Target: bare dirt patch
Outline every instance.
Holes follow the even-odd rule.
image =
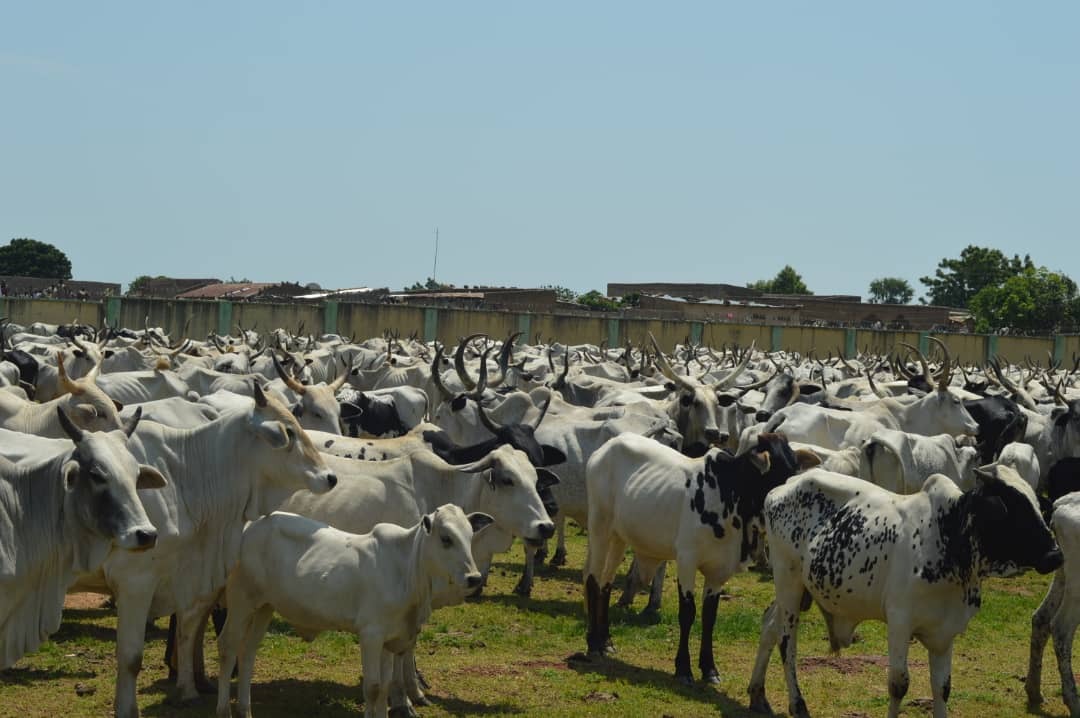
[[[95,593],[74,593],[66,596],[64,606],[65,609],[81,610],[94,610],[102,607],[108,597]]]
[[[848,675],[872,668],[885,670],[888,666],[888,658],[884,656],[841,656],[831,655],[829,656],[816,656],[799,659],[799,669],[810,671],[827,669],[836,671],[844,675]],[[925,667],[927,662],[923,661],[908,660],[909,667]]]

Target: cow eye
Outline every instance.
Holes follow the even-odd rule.
[[[91,480],[94,484],[100,485],[104,485],[106,482],[106,478],[95,470],[88,471],[88,475]]]
[[[453,541],[447,536],[443,535],[441,538],[441,542],[444,548],[451,548]]]
[[[513,480],[509,477],[502,477],[500,480],[501,485],[506,486],[513,486]]]

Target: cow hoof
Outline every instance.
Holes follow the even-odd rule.
[[[757,690],[751,690],[751,695],[749,707],[751,712],[772,716],[773,712],[765,696],[764,688]]]
[[[427,690],[431,687],[429,683],[420,671],[418,669],[415,671],[416,675],[416,679],[419,685],[422,689]]]
[[[390,718],[419,718],[417,712],[410,706],[397,706],[389,709],[389,714]]]
[[[474,601],[479,599],[482,595],[484,586],[482,584],[470,593],[466,594],[465,599],[467,601]]]
[[[431,701],[423,695],[418,696],[410,698],[411,702],[416,706],[428,706],[432,705]]]
[[[558,567],[566,565],[566,555],[565,551],[560,550],[556,550],[556,551],[551,560],[549,565],[553,567]]]
[[[528,598],[531,594],[532,586],[531,582],[526,582],[522,578],[513,589],[513,593]]]
[[[702,678],[702,682],[715,685],[720,684],[720,678],[718,672],[714,669],[703,674]]]
[[[656,607],[647,606],[638,614],[641,621],[645,623],[654,625],[660,623],[661,619],[659,611]]]
[[[1043,702],[1043,697],[1041,691],[1035,692],[1028,692],[1027,703],[1028,708],[1033,709],[1037,709]]]
[[[195,684],[196,689],[200,694],[207,695],[216,695],[218,690],[217,685],[209,681],[204,675],[200,677],[196,677]]]
[[[535,568],[541,568],[548,555],[547,549],[538,549],[533,558],[533,564]]]
[[[694,685],[694,680],[692,675],[688,674],[678,674],[674,677],[678,683],[684,686],[691,687]]]

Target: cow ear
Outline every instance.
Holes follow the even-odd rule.
[[[285,449],[290,443],[290,438],[286,427],[282,422],[276,421],[268,421],[261,423],[258,427],[257,432],[261,439],[265,441],[274,449]]]
[[[137,489],[160,489],[167,487],[167,481],[163,475],[156,469],[147,465],[140,465],[136,486]]]
[[[746,404],[739,403],[738,406],[741,412],[745,414],[756,414],[758,410],[757,408]]]
[[[460,411],[465,408],[467,401],[467,397],[462,394],[455,397],[450,403],[451,411],[456,412]]]
[[[567,458],[564,452],[555,447],[546,444],[540,446],[543,454],[543,466],[551,466],[561,464],[566,462]]]
[[[676,390],[677,386],[674,382],[669,381],[664,383],[664,387],[667,391],[671,392]]]
[[[690,406],[693,400],[693,394],[681,394],[679,400],[680,405],[684,407]]]
[[[760,452],[752,451],[747,454],[752,465],[762,474],[767,473],[771,467],[771,459],[769,453],[765,451]]]
[[[814,452],[807,449],[798,449],[794,451],[797,462],[800,472],[820,465],[823,463],[821,458]]]
[[[479,512],[475,512],[468,514],[467,518],[475,535],[476,534],[488,526],[494,523],[494,519],[490,515]]]
[[[991,496],[987,497],[982,497],[977,506],[977,511],[979,516],[989,522],[999,522],[1005,519],[1008,513],[1007,508],[1001,498],[996,496]]]
[[[1067,426],[1069,414],[1068,409],[1060,408],[1055,408],[1050,416],[1054,419],[1054,423],[1057,428],[1063,429]]]
[[[86,358],[86,353],[81,350],[74,350],[73,354],[76,358],[83,359],[81,358]]]
[[[122,411],[124,407],[124,405],[114,399],[115,400],[112,400],[115,407],[118,412]]]
[[[291,407],[291,412],[298,420],[302,417],[304,412],[302,402],[299,402]]]
[[[430,535],[432,528],[432,520],[431,515],[423,515],[422,522],[421,521],[424,531]]]
[[[560,483],[560,480],[558,476],[549,470],[544,468],[536,468],[537,478],[538,476],[537,485],[538,492],[539,491],[547,489]]]
[[[103,358],[107,359],[110,358],[115,355],[115,351],[110,349],[104,352],[103,357]]]
[[[78,462],[74,460],[70,460],[63,465],[62,472],[65,490],[69,492],[74,489],[80,470]]]

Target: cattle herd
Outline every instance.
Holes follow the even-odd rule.
[[[810,715],[796,677],[799,615],[817,604],[834,650],[849,646],[858,623],[873,619],[887,624],[889,716],[896,716],[908,687],[907,649],[914,638],[927,648],[935,717],[946,716],[953,642],[979,609],[982,579],[1031,569],[1056,575],[1032,622],[1027,698],[1038,705],[1044,648],[1052,635],[1067,708],[1080,717],[1071,663],[1072,638],[1080,618],[1080,492],[1080,379],[1075,365],[991,362],[979,368],[954,361],[944,343],[824,358],[745,347],[709,348],[684,341],[665,353],[653,338],[618,348],[471,335],[450,348],[389,332],[370,340],[250,328],[200,341],[149,326],[133,329],[3,323],[0,353],[0,670],[7,669],[60,628],[66,593],[85,590],[113,596],[117,612],[115,714],[137,716],[136,688],[148,619],[171,615],[168,661],[181,699],[217,689],[217,716],[231,716],[234,667],[238,714],[250,717],[252,679],[259,645],[275,612],[306,639],[327,630],[355,632],[361,648],[365,715],[412,715],[426,703],[414,656],[419,630],[434,610],[483,591],[493,557],[520,536],[525,550],[518,594],[529,595],[539,563],[565,564],[566,517],[588,531],[587,559],[582,569],[583,645],[597,662],[613,650],[608,616],[614,577],[629,548],[634,556],[621,604],[649,586],[648,613],[660,607],[666,561],[676,563],[680,638],[674,661],[675,680],[717,682],[712,632],[725,582],[753,562],[771,567],[776,596],[764,616],[748,688],[750,709],[769,714],[764,673],[778,647],[792,716]],[[211,614],[218,633],[218,686],[207,683],[202,649]],[[704,576],[698,670],[692,667],[689,638],[699,611],[694,579]]]

